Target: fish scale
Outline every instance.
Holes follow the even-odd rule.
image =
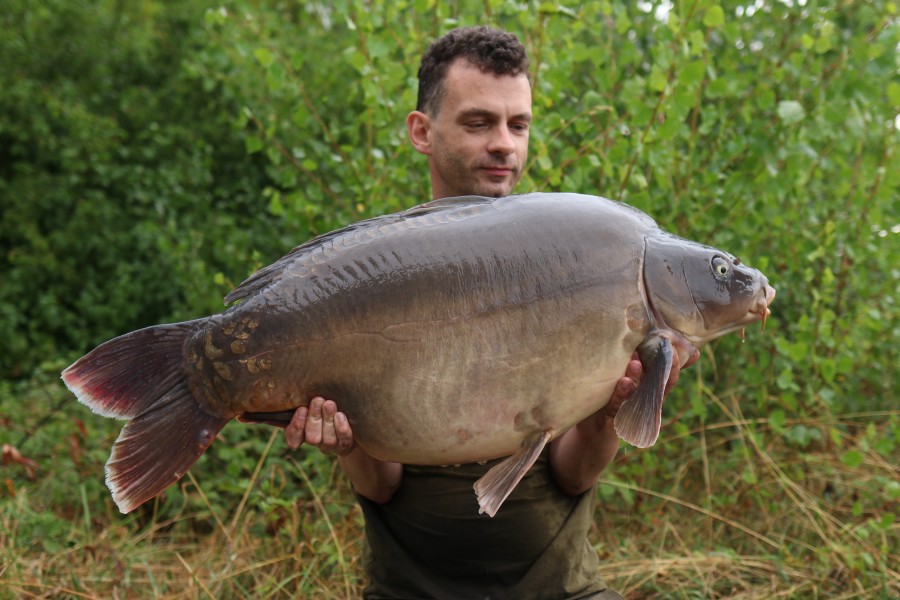
[[[634,351],[638,351],[646,371],[640,385],[616,416],[616,430],[623,439],[642,447],[652,445],[659,435],[663,394],[676,351],[684,362],[697,353],[697,346],[766,316],[774,292],[764,276],[721,251],[664,233],[648,215],[626,205],[598,197],[569,194],[529,194],[498,199],[471,197],[442,200],[354,224],[309,241],[253,275],[225,297],[230,306],[224,313],[185,323],[160,325],[127,334],[101,345],[64,371],[63,380],[82,402],[104,415],[128,419],[107,466],[107,482],[120,509],[126,513],[172,484],[199,458],[225,423],[232,419],[287,425],[294,410],[320,395],[334,400],[349,419],[357,445],[377,459],[412,464],[446,465],[507,457],[474,486],[481,510],[493,515],[548,442],[607,404]]]

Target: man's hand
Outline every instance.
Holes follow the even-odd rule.
[[[595,414],[599,417],[613,419],[623,403],[627,400],[637,387],[640,382],[643,372],[643,366],[636,351],[627,365],[625,375],[619,379],[609,402]],[[664,394],[668,394],[677,382],[681,368],[680,361],[677,351],[673,355],[673,361],[671,371],[665,387]],[[690,357],[684,367],[685,368],[697,360],[699,354]]]
[[[632,394],[640,382],[644,370],[636,351],[627,365],[625,374],[618,381],[609,402],[595,413],[573,427],[551,443],[550,456],[551,472],[563,491],[573,495],[582,493],[595,485],[601,473],[615,457],[619,446],[618,438],[614,428],[614,419],[622,405]],[[677,382],[680,369],[679,356],[674,352],[672,369],[665,388],[666,395]],[[691,356],[685,366],[694,362],[698,356]]]
[[[338,411],[334,401],[324,399],[320,397],[314,397],[308,407],[301,407],[297,409],[285,431],[286,444],[294,450],[304,443],[319,448],[322,452],[346,456],[354,450],[355,444],[349,422],[345,414]]]
[[[399,486],[402,478],[403,469],[401,464],[376,460],[356,445],[347,416],[338,410],[335,401],[314,397],[308,407],[301,407],[297,409],[285,431],[285,438],[288,446],[294,450],[304,443],[316,447],[324,453],[337,454],[342,468],[356,491],[363,496],[378,503],[384,503],[389,501]]]

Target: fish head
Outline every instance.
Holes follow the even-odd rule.
[[[675,331],[695,345],[702,344],[761,320],[763,324],[770,311],[768,307],[775,297],[775,290],[761,272],[746,265],[729,253],[657,230],[646,238],[643,277],[649,307],[657,326]]]

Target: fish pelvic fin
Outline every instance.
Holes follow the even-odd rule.
[[[208,414],[191,395],[183,370],[185,341],[197,330],[199,320],[151,327],[126,334],[102,344],[63,371],[62,379],[78,400],[102,416],[128,420],[115,443],[106,466],[106,482],[120,511],[126,514],[176,481],[196,462],[229,419]]]
[[[492,468],[475,483],[474,487],[480,508],[479,514],[486,513],[493,518],[502,504],[537,459],[545,446],[552,436],[551,431],[544,431],[534,434],[523,442],[521,448],[514,454]]]
[[[644,368],[644,373],[638,386],[629,398],[623,403],[614,420],[614,428],[619,437],[633,445],[642,448],[652,446],[657,441],[661,425],[661,414],[665,389],[673,364],[674,347],[670,338],[658,330],[652,330],[637,349]]]

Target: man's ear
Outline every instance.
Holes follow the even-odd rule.
[[[419,111],[412,111],[407,117],[406,121],[409,139],[413,147],[419,152],[426,155],[432,155],[432,149],[430,131],[431,126],[429,117],[426,114]]]

